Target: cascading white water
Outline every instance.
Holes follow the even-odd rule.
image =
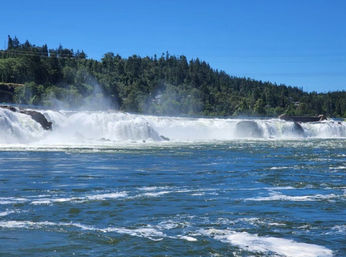
[[[38,140],[44,136],[45,132],[39,123],[35,121],[28,115],[10,111],[10,110],[0,108],[0,144],[26,143],[32,142]]]
[[[45,130],[28,115],[0,108],[0,144],[4,145],[11,144],[29,144],[56,145],[110,144],[132,142],[160,142],[168,139],[172,142],[188,142],[222,140],[231,140],[245,138],[274,139],[317,138],[338,138],[346,137],[346,122],[328,121],[297,124],[277,119],[232,119],[167,117],[142,115],[111,111],[81,111],[77,112],[63,111],[41,110],[47,119],[53,123],[53,130]]]

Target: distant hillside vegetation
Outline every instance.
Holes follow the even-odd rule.
[[[346,117],[346,91],[325,93],[306,93],[299,88],[231,76],[222,71],[214,70],[205,62],[198,59],[189,60],[184,56],[172,56],[168,53],[163,54],[159,57],[141,57],[136,55],[126,58],[107,52],[100,61],[87,58],[86,54],[82,51],[74,51],[61,46],[57,49],[48,49],[47,45],[39,46],[32,45],[30,42],[20,43],[18,39],[9,37],[7,50],[0,51],[0,101],[39,105],[52,105],[59,101],[63,102],[70,107],[77,107],[82,104],[85,98],[95,97],[101,99],[104,95],[111,105],[125,111],[166,115],[236,116],[240,115],[257,116],[276,116],[285,112],[291,115],[312,115],[323,114],[335,117]]]

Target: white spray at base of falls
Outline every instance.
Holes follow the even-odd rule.
[[[45,130],[35,121],[27,115],[0,108],[0,145],[17,144],[62,145],[110,145],[118,143],[135,142],[160,142],[168,139],[172,142],[196,142],[223,141],[241,139],[290,139],[313,138],[346,138],[346,122],[329,120],[318,122],[296,124],[292,122],[275,119],[244,119],[200,118],[170,117],[133,114],[114,111],[81,111],[77,112],[65,111],[39,110],[53,125],[53,130]]]

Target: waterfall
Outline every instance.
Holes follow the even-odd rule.
[[[34,144],[53,145],[108,144],[132,142],[160,142],[164,141],[177,142],[221,141],[244,139],[279,139],[322,138],[346,138],[346,121],[327,120],[319,122],[297,123],[276,119],[257,119],[201,118],[168,117],[133,114],[115,111],[80,111],[76,112],[68,111],[38,110],[45,116],[47,120],[52,122],[52,130],[45,130],[28,115],[0,108],[0,144]]]

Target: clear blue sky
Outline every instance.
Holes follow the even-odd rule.
[[[101,1],[92,0],[63,0],[55,1],[51,0],[31,1],[5,1],[1,2],[0,27],[0,49],[7,45],[7,35],[16,36],[21,42],[27,39],[38,46],[47,43],[49,48],[57,48],[61,43],[64,47],[86,51],[88,57],[99,59],[107,52],[113,52],[125,57],[135,54],[142,56],[160,55],[167,51],[173,55],[185,55],[189,58],[199,58],[206,61],[214,68],[223,70],[232,75],[285,84],[300,87],[307,91],[326,92],[336,90],[346,90],[346,0],[198,0],[128,0],[124,1],[108,0]]]

